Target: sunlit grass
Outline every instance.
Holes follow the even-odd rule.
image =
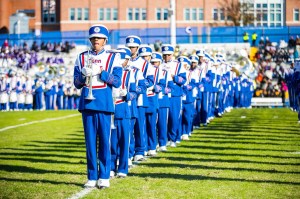
[[[102,191],[95,189],[84,198],[241,198],[300,198],[300,127],[297,123],[297,114],[286,109],[277,109],[246,109],[234,110],[221,118],[217,118],[208,126],[195,131],[189,141],[184,141],[176,148],[168,148],[168,152],[158,154],[158,156],[147,160],[130,170],[129,176],[124,179],[111,179],[111,187]],[[86,182],[85,148],[81,117],[79,116],[29,125],[0,132],[0,198],[67,198],[82,190],[82,185]],[[47,112],[12,112],[0,114],[0,128],[21,123],[16,118],[25,117],[27,122],[71,115],[79,112],[73,111],[68,112],[51,111]]]

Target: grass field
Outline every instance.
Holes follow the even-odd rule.
[[[204,127],[194,132],[190,140],[182,142],[177,148],[169,148],[167,153],[159,153],[158,156],[147,160],[130,170],[129,176],[124,179],[111,179],[111,188],[100,191],[96,188],[83,198],[242,198],[296,198],[300,198],[300,126],[297,122],[297,114],[287,109],[277,108],[275,109],[246,109],[234,110],[222,118],[216,118],[208,127]],[[0,114],[0,198],[68,198],[82,190],[82,186],[86,181],[85,148],[81,117],[77,111],[45,111],[43,112],[5,112]],[[28,123],[28,125],[2,130],[6,127]]]

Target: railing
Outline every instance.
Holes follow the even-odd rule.
[[[251,105],[254,107],[281,107],[287,104],[283,104],[282,99],[283,98],[274,97],[276,98],[268,97],[264,98],[258,97],[253,97],[251,101]]]

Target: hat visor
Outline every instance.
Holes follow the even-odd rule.
[[[163,51],[162,53],[163,55],[170,54],[174,54],[174,52],[172,51]]]
[[[89,40],[90,39],[94,37],[103,38],[107,39],[107,36],[103,34],[92,34],[89,36]]]
[[[126,46],[129,47],[139,47],[139,44],[135,43],[127,43]]]

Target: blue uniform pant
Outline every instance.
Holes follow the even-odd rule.
[[[183,103],[183,107],[182,120],[182,135],[186,134],[187,136],[191,132],[192,126],[193,117],[194,113],[194,103]]]
[[[7,103],[1,103],[0,106],[0,110],[7,110]]]
[[[70,110],[74,109],[74,97],[73,96],[69,96],[68,99],[68,109]]]
[[[154,113],[146,113],[146,132],[148,140],[146,140],[147,145],[147,149],[145,150],[154,150],[156,149],[157,141],[156,130],[157,112],[152,112]]]
[[[180,116],[178,122],[179,123],[176,135],[176,141],[180,141],[179,142],[181,141],[182,131],[182,109],[180,112]]]
[[[136,118],[132,118],[130,119],[129,132],[130,136],[129,134],[130,141],[128,142],[130,142],[129,149],[129,158],[132,158],[134,156],[135,146],[134,131],[134,127],[136,120]]]
[[[85,136],[86,149],[87,165],[87,175],[89,180],[105,179],[109,179],[110,175],[110,161],[111,157],[110,146],[110,137],[111,113],[106,112],[90,111],[82,111],[82,117]],[[97,163],[97,157],[99,160],[99,166]],[[98,150],[98,156],[96,155]],[[98,142],[96,141],[98,137]]]
[[[208,99],[209,93],[207,92],[201,92],[200,95],[202,96],[201,99],[201,107],[200,114],[201,122],[202,124],[206,124],[207,123],[208,115],[208,105],[209,107]]]
[[[46,110],[50,110],[51,109],[51,105],[52,95],[45,95],[45,102]]]
[[[17,109],[17,102],[10,102],[9,105],[10,110],[14,110]]]
[[[63,96],[61,95],[57,95],[56,101],[57,109],[59,110],[63,109]]]
[[[25,109],[29,110],[32,109],[32,104],[25,104]]]
[[[177,137],[178,129],[180,124],[179,123],[181,107],[181,97],[172,97],[168,100],[170,100],[170,105],[168,121],[168,136],[169,140],[175,142]]]
[[[36,93],[35,96],[35,105],[37,110],[39,110],[43,108],[42,99],[42,93]]]
[[[123,119],[115,119],[115,123],[116,129],[112,130],[111,135],[111,170],[113,171],[117,171],[120,173],[128,174],[128,167],[129,147],[129,132],[130,128],[129,123],[130,125],[130,119],[125,118]],[[119,157],[119,163],[118,170],[117,169],[117,160]]]
[[[23,110],[24,108],[24,103],[18,103],[18,108],[19,110]]]
[[[145,130],[144,132],[145,126],[145,109],[147,108],[139,106],[138,108],[137,106],[138,112],[138,117],[135,123],[134,129],[135,145],[135,155],[144,155],[144,151],[146,150],[145,135],[144,136]]]
[[[161,107],[163,108],[159,108],[158,111],[157,127],[158,139],[159,146],[166,146],[167,142],[167,130],[168,112],[169,108]]]

